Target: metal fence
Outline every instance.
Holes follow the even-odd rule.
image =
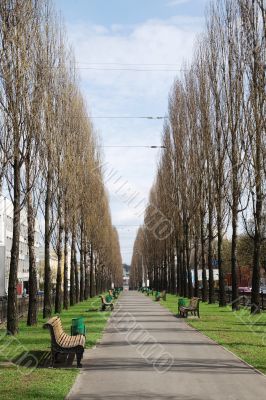
[[[251,297],[252,293],[250,292],[243,292],[239,291],[239,295],[238,300],[240,305],[246,307],[252,306],[251,305]],[[260,296],[260,306],[262,310],[266,310],[266,293],[261,293]],[[232,291],[228,290],[226,292],[226,298],[227,304],[231,304],[232,300]],[[215,302],[219,302],[219,290],[216,289],[214,292],[214,298]]]
[[[17,299],[17,301],[18,317],[21,318],[27,316],[29,299],[28,297],[22,297]],[[6,322],[7,318],[7,299],[3,297],[0,301],[0,323],[2,323]],[[37,300],[37,305],[38,311],[41,311],[43,308],[44,297],[43,294],[42,295],[38,295]],[[55,301],[55,297],[56,296],[52,295],[52,304],[54,305]]]

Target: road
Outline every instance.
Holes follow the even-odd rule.
[[[151,299],[137,292],[129,292],[122,295],[110,320],[100,344],[94,349],[86,350],[83,362],[83,367],[67,399],[72,400],[134,400],[139,399],[164,400],[264,400],[266,396],[266,377],[255,371],[229,352],[186,324],[183,320],[178,319],[160,305],[151,301]]]

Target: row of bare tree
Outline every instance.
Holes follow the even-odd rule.
[[[198,269],[202,269],[202,289],[203,301],[214,302],[213,264],[216,259],[219,272],[219,304],[223,307],[226,303],[222,247],[224,236],[231,237],[231,259],[233,310],[238,308],[237,246],[238,234],[245,229],[253,241],[252,284],[252,313],[259,312],[259,298],[261,255],[262,242],[265,238],[266,152],[266,5],[264,0],[218,0],[209,7],[206,30],[198,41],[192,63],[181,78],[175,81],[169,100],[169,117],[163,132],[163,143],[165,147],[160,160],[156,181],[152,189],[143,227],[139,231],[135,242],[131,273],[131,285],[136,286],[141,284],[143,276],[147,274],[153,287],[166,289],[184,296],[198,296],[199,286]],[[154,212],[155,206],[171,223],[163,235],[150,222],[155,216]],[[194,269],[192,282],[191,265]],[[207,269],[210,275],[207,281]]]
[[[27,209],[29,266],[29,299],[28,326],[37,323],[37,280],[38,266],[36,262],[36,218],[44,222],[45,269],[44,274],[44,299],[43,318],[49,317],[52,312],[52,289],[50,260],[51,246],[56,251],[58,262],[55,307],[55,312],[60,313],[61,309],[93,296],[111,286],[111,282],[121,286],[122,266],[117,232],[112,225],[107,195],[104,187],[99,148],[94,130],[86,109],[86,105],[79,89],[75,66],[75,61],[66,42],[64,30],[49,1],[35,0],[1,0],[0,7],[0,192],[8,189],[13,203],[13,234],[9,275],[7,331],[11,334],[16,334],[18,330],[17,297],[17,284],[20,250],[20,220],[22,207]],[[71,262],[68,266],[69,250],[71,254]],[[70,285],[68,278],[70,271]]]

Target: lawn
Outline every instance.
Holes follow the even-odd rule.
[[[37,327],[27,327],[25,321],[21,321],[19,326],[20,332],[15,338],[6,336],[4,329],[0,329],[0,400],[24,400],[29,399],[48,400],[63,400],[73,384],[78,372],[75,360],[71,368],[48,368],[49,360],[50,336],[49,331],[42,328],[45,321],[40,314]],[[61,313],[61,317],[64,329],[66,332],[70,333],[71,319],[78,316],[84,316],[87,330],[86,344],[86,348],[92,347],[100,338],[110,313],[109,312],[87,311],[100,307],[100,298],[95,298],[80,303]],[[34,356],[32,365],[27,368],[16,365],[15,360],[28,353]],[[39,363],[37,369],[35,365],[36,358]]]
[[[256,316],[251,316],[249,311],[244,308],[236,312],[232,312],[230,306],[226,307],[220,307],[216,304],[210,305],[206,303],[200,303],[200,312],[201,318],[193,317],[187,319],[188,324],[197,329],[238,356],[242,359],[262,372],[266,374],[266,311]],[[178,299],[176,296],[167,294],[167,301],[160,301],[163,306],[169,309],[172,313],[177,314],[177,305]]]

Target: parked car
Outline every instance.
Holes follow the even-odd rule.
[[[239,287],[238,289],[240,293],[251,293],[252,292],[252,288],[250,287]]]

